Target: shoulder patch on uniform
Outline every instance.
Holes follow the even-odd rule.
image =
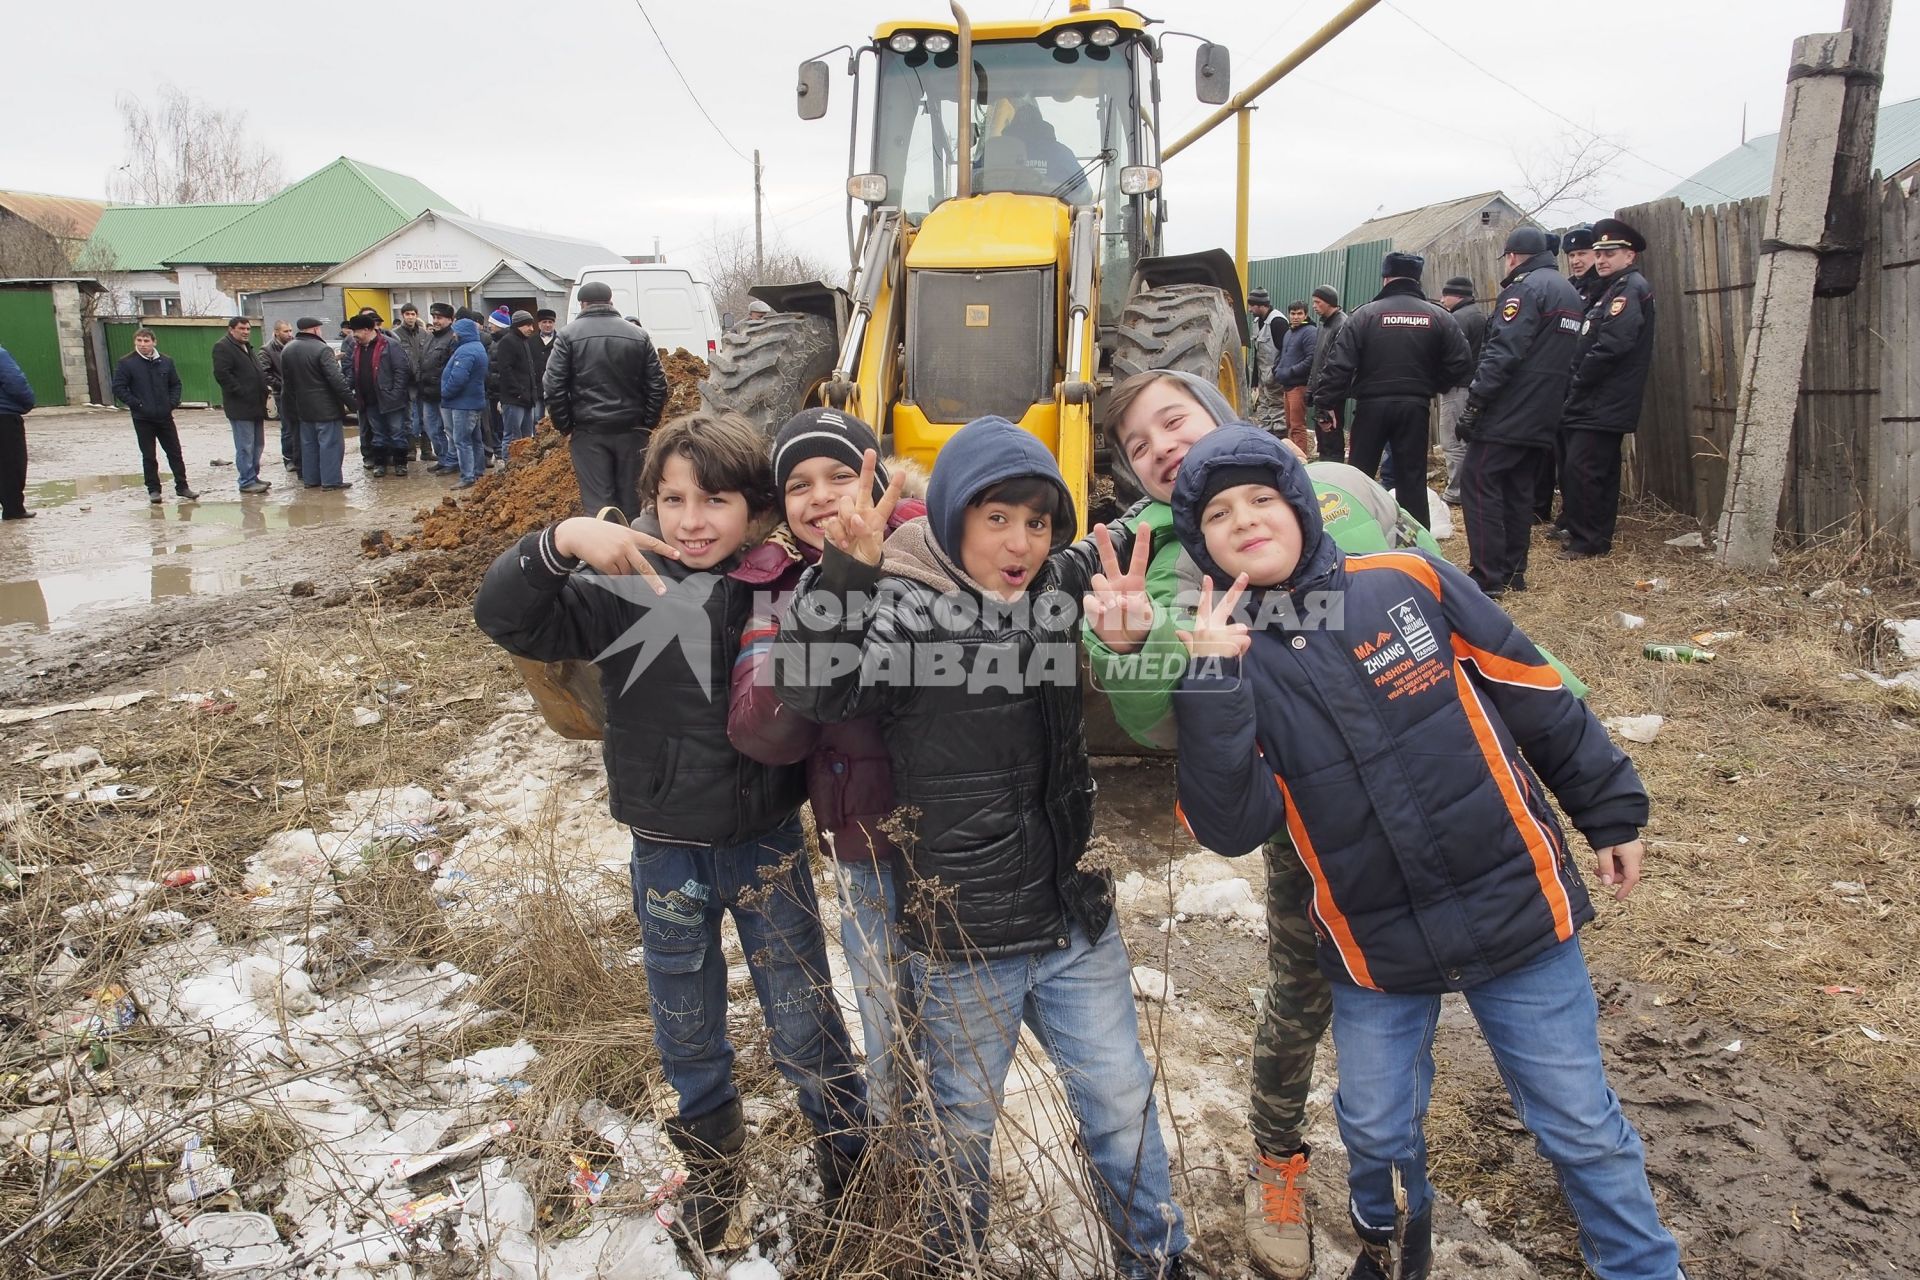
[[[1510,322],[1516,318],[1521,309],[1521,302],[1516,298],[1507,301],[1503,306],[1501,312],[1503,320]]]
[[[1609,317],[1615,317],[1622,313],[1626,304],[1626,298],[1623,296],[1617,296],[1613,301],[1609,308]]]

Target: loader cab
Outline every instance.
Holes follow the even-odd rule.
[[[1005,192],[1051,197],[1068,206],[1099,208],[1101,275],[1124,283],[1138,259],[1158,252],[1158,49],[1139,16],[1120,9],[1035,28],[1029,24],[983,24],[974,28],[971,172],[973,194]],[[867,203],[898,208],[915,227],[956,191],[959,71],[955,33],[951,27],[896,24],[881,27],[870,47],[876,66]],[[1102,323],[1112,323],[1124,291],[1112,288],[1102,298]],[[1005,25],[1024,34],[996,39],[996,27]]]

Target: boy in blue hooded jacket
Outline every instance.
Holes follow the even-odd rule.
[[[1594,912],[1545,794],[1548,787],[1597,853],[1599,877],[1623,899],[1638,880],[1648,799],[1632,764],[1511,619],[1451,563],[1417,550],[1348,556],[1326,535],[1306,468],[1266,433],[1236,424],[1201,439],[1184,459],[1173,491],[1174,532],[1207,576],[1192,631],[1181,633],[1192,659],[1177,696],[1180,804],[1198,840],[1225,855],[1247,854],[1284,826],[1313,881],[1311,912],[1331,990],[1340,1078],[1335,1110],[1350,1159],[1350,1213],[1363,1245],[1354,1280],[1391,1275],[1396,1170],[1408,1193],[1402,1277],[1421,1280],[1430,1265],[1430,1191],[1422,1126],[1434,1071],[1431,1047],[1443,991],[1464,992],[1517,1107],[1577,1215],[1586,1263],[1603,1280],[1676,1280],[1679,1248],[1660,1223],[1645,1173],[1643,1147],[1603,1076],[1592,985],[1575,934]],[[1216,603],[1211,585],[1233,582]]]
[[[985,416],[960,429],[943,449],[927,491],[927,514],[885,535],[899,480],[874,501],[874,452],[828,530],[821,563],[802,578],[772,653],[777,692],[801,716],[824,723],[877,716],[892,772],[902,871],[900,928],[908,950],[934,1126],[928,1250],[943,1267],[978,1261],[986,1222],[990,1147],[1022,1023],[1032,1029],[1058,1068],[1095,1192],[1115,1238],[1118,1269],[1126,1277],[1183,1277],[1188,1236],[1177,1206],[1131,992],[1131,962],[1118,930],[1110,875],[1081,863],[1091,833],[1093,796],[1078,678],[1079,605],[1084,594],[1101,591],[1134,546],[1133,533],[1117,522],[1070,546],[1077,516],[1053,459],[1036,437],[1002,418]],[[1147,540],[1142,538],[1131,575],[1144,581]]]

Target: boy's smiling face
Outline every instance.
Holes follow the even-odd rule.
[[[1210,556],[1229,578],[1245,573],[1253,587],[1275,587],[1287,581],[1299,563],[1303,538],[1300,521],[1283,495],[1270,485],[1248,484],[1224,489],[1207,502],[1199,523]]]
[[[859,472],[843,461],[823,456],[808,459],[794,466],[782,493],[787,523],[795,536],[816,550],[823,549],[826,541],[824,522],[839,511],[841,500],[856,493],[859,487]]]
[[[1050,553],[1052,541],[1052,514],[1024,504],[991,500],[966,507],[960,552],[961,568],[988,593],[1005,601],[1017,600],[1028,590]]]
[[[1169,502],[1178,468],[1193,445],[1216,428],[1216,422],[1199,400],[1175,378],[1161,377],[1144,387],[1131,403],[1115,435],[1144,492],[1157,502]]]
[[[700,487],[692,462],[677,453],[665,461],[655,502],[663,538],[681,552],[680,563],[691,569],[707,569],[725,560],[742,546],[747,536],[751,513],[746,497],[738,491],[708,492]]]

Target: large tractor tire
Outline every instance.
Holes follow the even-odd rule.
[[[1149,369],[1172,369],[1196,375],[1215,385],[1238,413],[1249,409],[1239,325],[1226,292],[1208,285],[1176,284],[1147,289],[1128,300],[1115,331],[1110,363],[1115,382]]]
[[[711,363],[709,376],[701,385],[702,402],[709,410],[739,413],[771,436],[798,410],[819,403],[819,389],[830,379],[838,347],[832,323],[824,317],[795,312],[781,312],[739,326],[725,334]]]

